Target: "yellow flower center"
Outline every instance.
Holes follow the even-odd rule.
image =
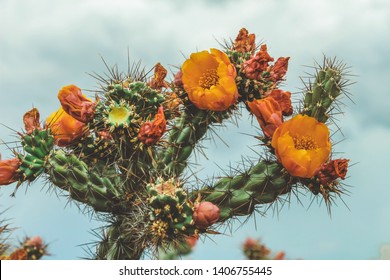
[[[314,139],[310,136],[294,136],[293,139],[295,148],[298,150],[313,150],[318,148],[318,146]]]
[[[202,88],[206,89],[210,89],[210,88],[218,83],[219,76],[218,75],[216,70],[214,69],[209,69],[203,73],[199,80],[199,84]]]
[[[130,115],[130,111],[126,108],[124,107],[116,107],[112,108],[108,116],[109,120],[116,125],[121,125],[127,122],[128,119]]]

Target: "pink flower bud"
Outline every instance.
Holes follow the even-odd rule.
[[[193,215],[193,217],[195,224],[198,228],[205,229],[213,224],[218,221],[218,220],[220,216],[220,210],[217,206],[210,202],[205,201],[207,202],[200,202],[199,204],[195,205],[195,209]]]

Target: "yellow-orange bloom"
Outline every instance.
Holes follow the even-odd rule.
[[[19,159],[17,158],[13,158],[15,159],[0,160],[0,185],[7,185],[17,181],[17,170],[18,170],[21,163]]]
[[[61,108],[50,115],[46,120],[46,124],[48,128],[50,128],[53,135],[55,139],[55,143],[59,146],[67,146],[80,138],[84,135],[86,127],[84,123],[77,120],[68,114]]]
[[[188,95],[190,100],[200,109],[215,111],[223,111],[227,109],[237,101],[238,97],[238,90],[235,82],[236,72],[234,65],[230,61],[226,54],[216,49],[211,49],[210,52],[204,51],[191,54],[190,58],[183,63],[182,68],[182,78],[183,86]]]
[[[250,102],[247,103],[252,113],[256,116],[265,136],[271,138],[276,130],[283,122],[282,111],[278,102],[272,97],[268,95],[268,97]]]
[[[311,117],[302,115],[298,115],[285,122],[277,128],[273,135],[272,146],[275,150],[276,155],[282,164],[291,175],[296,177],[309,178],[313,177],[320,167],[324,163],[328,160],[331,150],[331,145],[329,137],[329,128],[324,124]]]
[[[61,104],[64,111],[71,116],[81,122],[88,123],[93,117],[95,112],[95,108],[96,104],[89,99],[84,95],[82,94],[81,89],[74,85],[69,85],[63,87],[58,94],[58,98]]]

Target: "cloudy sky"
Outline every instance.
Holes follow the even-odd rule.
[[[256,34],[259,41],[266,42],[272,57],[291,56],[285,89],[297,93],[302,86],[299,78],[315,60],[321,61],[323,55],[336,56],[351,66],[352,80],[357,81],[350,88],[355,104],[346,99],[345,115],[339,117],[339,124],[344,135],[338,134],[336,138],[343,141],[335,147],[353,162],[347,182],[351,195],[342,197],[346,205],[340,200],[333,206],[331,218],[323,204],[311,203],[312,197],[300,197],[300,203],[295,199],[277,211],[268,211],[264,217],[256,216],[241,227],[236,223],[234,232],[201,241],[190,258],[197,259],[242,259],[241,244],[248,237],[260,238],[274,251],[285,250],[288,258],[319,259],[370,259],[379,257],[381,245],[390,243],[390,186],[388,178],[390,155],[390,92],[386,83],[390,75],[390,2],[386,0],[308,0],[178,1],[70,0],[66,1],[40,0],[0,0],[0,92],[1,100],[0,123],[17,130],[23,128],[22,115],[34,105],[39,108],[42,116],[47,116],[59,107],[56,95],[60,87],[73,83],[84,89],[95,89],[96,81],[85,73],[104,73],[105,68],[100,55],[111,65],[117,63],[120,69],[127,70],[127,48],[133,61],[141,60],[148,70],[158,61],[167,67],[179,66],[190,53],[219,46],[218,41],[235,37],[241,26]],[[6,212],[14,226],[21,227],[15,234],[20,239],[25,235],[40,235],[49,242],[51,255],[45,259],[75,259],[86,256],[81,244],[95,240],[90,230],[99,226],[99,222],[79,211],[75,205],[68,205],[66,200],[48,192],[41,181],[28,187],[24,186],[18,191],[16,198],[10,198],[13,186],[0,188],[1,209],[11,208]],[[243,116],[238,127],[230,126],[218,134],[228,142],[228,148],[219,141],[205,143],[210,160],[200,159],[200,176],[206,177],[218,172],[218,166],[239,162],[241,155],[253,157],[257,141],[246,134],[257,134],[257,127],[250,125],[249,117]],[[0,139],[10,143],[15,140],[15,133],[6,127],[0,127]],[[12,155],[5,145],[0,145],[0,151],[4,159]]]

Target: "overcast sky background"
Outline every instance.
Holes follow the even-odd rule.
[[[386,0],[347,0],[295,1],[291,0],[195,1],[150,1],[88,0],[84,1],[22,0],[0,0],[0,94],[1,98],[0,123],[20,131],[23,126],[22,115],[34,105],[39,109],[43,119],[58,108],[57,92],[64,85],[75,84],[83,89],[96,89],[96,81],[85,72],[105,73],[105,68],[100,58],[101,54],[110,65],[117,63],[120,69],[127,70],[127,47],[132,60],[140,60],[149,69],[158,61],[166,67],[180,66],[190,53],[219,46],[217,41],[235,37],[242,26],[257,35],[257,40],[266,43],[272,57],[291,56],[286,82],[283,89],[298,92],[302,85],[299,78],[315,60],[321,61],[323,55],[336,56],[352,67],[353,79],[357,83],[350,88],[355,104],[346,99],[345,116],[339,116],[339,124],[344,135],[338,134],[337,139],[345,139],[335,148],[355,164],[351,169],[346,183],[352,186],[350,196],[342,196],[347,206],[339,199],[332,209],[332,217],[328,215],[325,205],[317,203],[310,204],[312,197],[300,197],[301,204],[294,198],[279,211],[268,211],[265,217],[255,216],[242,227],[236,222],[233,233],[202,240],[189,259],[244,259],[240,246],[247,237],[260,238],[273,251],[285,250],[288,258],[319,259],[379,259],[380,246],[390,242],[390,186],[389,182],[390,140],[390,92],[387,84],[390,76],[390,2]],[[23,184],[15,198],[9,198],[14,186],[0,187],[1,210],[11,207],[6,214],[14,226],[20,227],[15,234],[20,240],[26,235],[39,235],[50,244],[50,255],[44,259],[75,259],[86,256],[81,245],[95,239],[89,231],[100,224],[81,212],[74,205],[68,206],[66,200],[46,192],[39,181],[27,188]],[[205,143],[210,160],[201,159],[200,177],[219,173],[216,167],[238,162],[241,156],[255,156],[251,149],[258,149],[256,140],[244,134],[256,134],[257,125],[251,126],[249,117],[243,116],[238,127],[230,126],[218,134],[228,143],[229,149],[219,141]],[[15,132],[0,126],[0,138],[6,142],[15,140]],[[4,159],[12,155],[4,145],[0,145],[0,151]]]

